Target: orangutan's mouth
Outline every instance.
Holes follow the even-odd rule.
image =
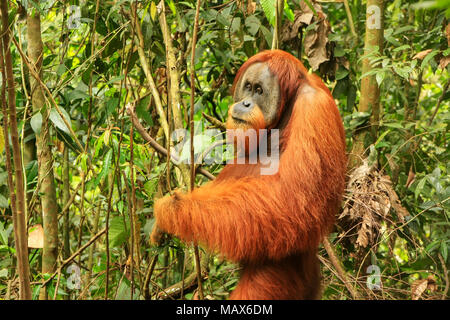
[[[232,116],[232,119],[237,123],[241,123],[243,124],[248,122],[244,120],[236,117]]]

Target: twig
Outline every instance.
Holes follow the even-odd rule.
[[[57,295],[59,287],[61,276],[61,271],[60,269],[58,273],[57,284],[56,282],[54,293],[53,300],[56,300]]]
[[[280,40],[281,24],[283,13],[284,1],[282,0],[276,0],[275,3],[275,22],[272,46],[271,50],[278,49],[280,45]]]
[[[162,104],[161,99],[154,80],[152,76],[150,67],[148,63],[148,58],[145,54],[144,49],[144,40],[141,28],[137,16],[133,18],[133,14],[128,14],[134,28],[137,36],[136,40],[139,58],[145,75],[150,86],[151,90],[159,117],[160,123],[164,131],[167,140],[169,136],[169,127],[164,109]],[[134,13],[134,10],[131,11]]]
[[[431,117],[428,122],[428,126],[430,126],[432,123],[438,111],[442,101],[443,101],[445,95],[449,87],[450,82],[450,78],[446,83],[442,91],[442,93],[438,100],[437,104],[432,116]],[[417,144],[420,144],[420,140],[419,143]]]
[[[153,148],[159,153],[164,156],[168,155],[167,149],[162,146],[151,137],[142,125],[139,120],[134,110],[134,106],[129,103],[126,107],[127,113],[130,117],[133,124],[144,140],[148,142],[152,148]],[[211,180],[213,180],[216,178],[210,172],[200,167],[197,167],[196,170],[197,173],[201,174]],[[175,160],[172,154],[171,158],[173,163],[177,165],[176,158]]]
[[[144,282],[144,291],[143,295],[145,300],[150,300],[151,296],[149,290],[149,284],[159,255],[157,253],[153,258],[146,274]]]
[[[217,119],[203,112],[202,113],[203,117],[205,118],[212,124],[216,127],[222,130],[226,130],[226,125],[224,123]]]
[[[46,280],[42,283],[42,287],[48,284],[56,275],[60,273],[63,268],[80,254],[101,236],[106,232],[106,228],[104,228],[90,239],[88,242],[81,247],[67,259],[63,261],[57,270]]]
[[[343,0],[345,9],[347,16],[349,24],[350,29],[352,34],[356,39],[357,37],[357,35],[355,29],[353,20],[352,15],[348,2],[348,0]]]
[[[442,295],[442,300],[446,300],[447,299],[447,295],[449,288],[449,282],[448,271],[446,267],[446,264],[441,254],[439,252],[438,257],[442,265],[443,269],[443,271],[445,279],[445,284],[446,282],[445,288]]]
[[[185,277],[184,281],[181,281],[165,289],[158,294],[157,298],[165,300],[166,299],[171,299],[178,298],[181,294],[182,290],[184,294],[194,289],[198,283],[198,281],[195,281],[197,277],[196,271],[192,272],[192,273]],[[208,264],[209,258],[207,254],[203,255],[201,261],[202,269],[202,279],[206,279],[207,274],[206,272]]]
[[[70,198],[66,203],[60,213],[58,217],[58,221],[61,217],[63,217],[65,213],[69,208],[73,202],[75,198],[78,193],[78,191],[80,188],[82,183],[80,181],[77,186],[75,188]]]
[[[342,266],[333,249],[327,237],[325,237],[323,241],[323,243],[325,250],[326,250],[329,257],[337,272],[340,279],[344,284],[352,296],[354,300],[360,300],[361,298],[356,290],[351,286],[347,276],[345,272],[342,267]]]
[[[437,104],[434,111],[432,115],[429,119],[426,126],[430,127],[438,111],[450,84],[450,80],[447,80],[447,81],[442,91],[442,93],[438,100]],[[418,107],[420,91],[422,80],[422,73],[420,73],[419,80],[419,87],[417,95],[417,100],[415,106],[413,120],[415,120],[415,116],[417,107]],[[424,135],[420,135],[419,139],[418,139],[417,143],[414,144],[411,151],[411,155],[413,155],[419,147],[423,138]],[[414,170],[413,169],[413,165],[414,163],[412,162],[410,167],[410,171]]]
[[[194,26],[192,42],[191,60],[190,81],[191,85],[190,116],[190,152],[191,166],[190,189],[191,193],[195,187],[195,173],[194,150],[194,108],[195,86],[195,49],[197,40],[198,26],[199,15],[201,0],[197,0]],[[196,266],[198,287],[198,291],[200,300],[204,299],[202,284],[201,266],[200,261],[200,256],[198,248],[198,244],[194,243],[194,253]]]

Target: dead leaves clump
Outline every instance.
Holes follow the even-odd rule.
[[[356,168],[351,174],[347,187],[347,194],[344,209],[339,219],[347,218],[356,226],[357,234],[355,243],[359,247],[366,247],[375,243],[381,227],[381,223],[387,219],[392,219],[391,209],[395,210],[400,221],[404,221],[405,216],[409,215],[408,211],[402,206],[395,191],[393,190],[391,181],[389,176],[383,176],[375,167],[368,164],[367,158],[361,166]]]

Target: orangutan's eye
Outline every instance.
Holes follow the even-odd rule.
[[[261,95],[263,94],[263,90],[261,86],[259,85],[257,85],[255,89],[256,93],[260,95]]]

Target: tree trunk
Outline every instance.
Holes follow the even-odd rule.
[[[41,112],[42,116],[42,124],[40,133],[36,135],[37,156],[39,165],[39,175],[41,198],[44,234],[44,243],[42,259],[42,273],[52,274],[56,269],[58,241],[58,220],[57,215],[58,211],[56,197],[53,168],[53,162],[50,143],[51,143],[49,128],[49,117],[50,109],[46,107],[44,93],[39,83],[35,78],[30,78],[32,106],[34,112]],[[27,17],[28,55],[38,74],[42,76],[42,70],[43,47],[41,36],[40,14],[36,13]],[[47,293],[45,287],[40,293],[40,299],[44,300],[47,299]]]
[[[375,75],[370,75],[362,78],[361,83],[361,94],[360,103],[358,109],[359,112],[367,112],[371,113],[370,124],[370,131],[367,126],[356,130],[354,137],[353,151],[349,161],[350,167],[354,167],[360,164],[361,159],[364,155],[367,140],[371,143],[375,141],[380,113],[380,89],[377,83]],[[384,5],[383,0],[368,0],[366,12],[366,28],[364,54],[366,55],[376,49],[379,55],[382,51],[384,35],[383,34],[383,21]],[[363,59],[362,70],[362,75],[372,70],[369,59]]]
[[[22,300],[31,300],[30,272],[28,258],[27,233],[25,214],[25,205],[24,182],[22,167],[22,157],[20,148],[17,124],[15,88],[14,77],[12,65],[12,58],[9,46],[10,42],[10,38],[8,16],[8,5],[6,0],[1,0],[0,4],[2,24],[2,48],[1,59],[2,79],[6,78],[8,89],[9,123],[11,137],[15,175],[15,193],[11,183],[10,187],[11,199],[11,203],[15,202],[13,209],[13,213],[14,233],[16,245],[16,252],[18,263],[18,267],[20,288],[19,295]],[[11,176],[12,170],[10,165],[9,181],[12,182]],[[3,79],[3,99],[4,93],[5,83]],[[9,143],[6,143],[6,148],[9,148]],[[5,135],[5,142],[9,138]]]

